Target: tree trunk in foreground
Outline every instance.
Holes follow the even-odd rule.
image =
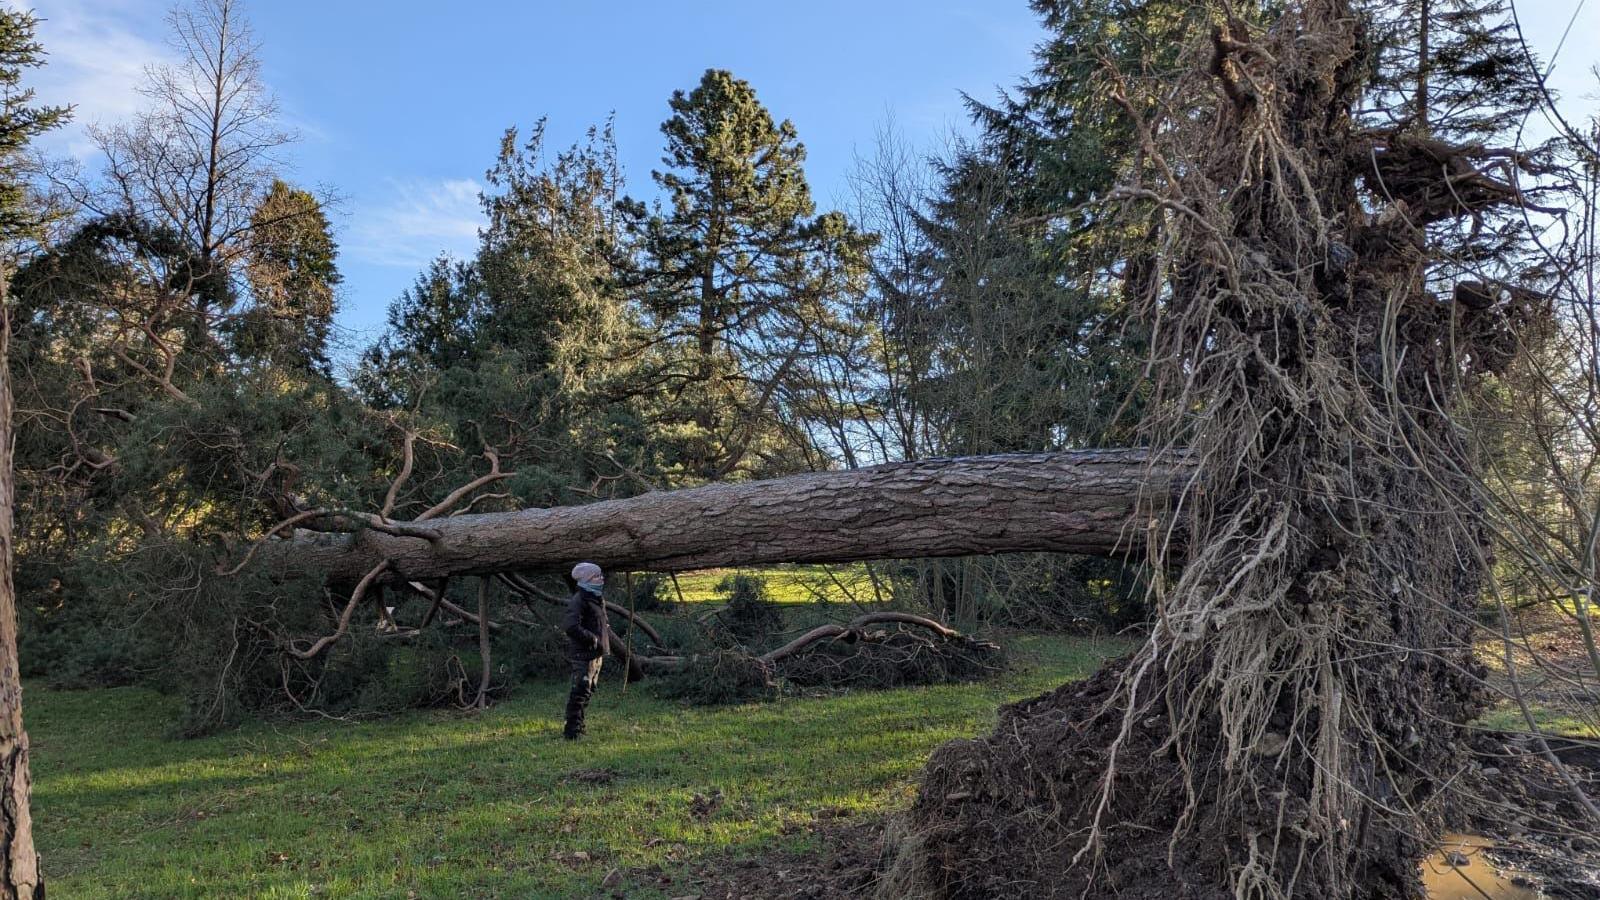
[[[510,571],[562,570],[583,559],[611,569],[665,571],[785,562],[808,563],[1038,551],[1115,555],[1142,548],[1146,534],[1134,515],[1149,484],[1163,503],[1183,473],[1170,467],[1153,471],[1140,450],[1091,450],[1046,454],[1017,454],[929,460],[848,471],[815,473],[767,481],[706,486],[580,506],[465,515],[424,523],[432,539],[367,531],[335,535],[300,532],[292,539],[270,542],[259,551],[264,563],[281,571],[324,571],[331,583],[352,582],[387,559],[392,582]]]
[[[30,898],[44,894],[31,830],[29,746],[22,719],[22,700],[17,648],[16,608],[12,574],[14,557],[13,530],[14,485],[12,463],[12,400],[8,361],[9,323],[5,310],[0,305],[0,898]]]

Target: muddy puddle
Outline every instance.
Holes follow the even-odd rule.
[[[1536,880],[1526,874],[1494,863],[1483,853],[1496,845],[1492,839],[1474,835],[1446,834],[1438,850],[1422,862],[1422,876],[1429,900],[1540,900],[1547,895],[1533,886]]]

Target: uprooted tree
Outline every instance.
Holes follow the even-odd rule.
[[[1132,180],[1114,194],[1155,235],[1137,289],[1155,341],[1146,432],[1155,461],[1182,449],[1203,489],[1180,495],[1185,541],[1148,543],[1155,627],[1141,649],[1092,680],[1007,708],[992,737],[949,744],[934,755],[899,847],[889,891],[903,897],[1049,896],[1420,897],[1417,863],[1455,802],[1448,789],[1465,768],[1464,726],[1485,704],[1472,647],[1472,618],[1489,560],[1489,537],[1474,506],[1474,462],[1457,421],[1460,405],[1475,379],[1502,369],[1547,313],[1538,294],[1512,285],[1439,287],[1437,232],[1535,208],[1517,177],[1538,167],[1526,155],[1431,137],[1425,121],[1366,128],[1354,115],[1372,70],[1367,20],[1345,0],[1308,0],[1262,22],[1244,22],[1226,2],[1213,10],[1216,29],[1187,56],[1194,70],[1145,104],[1108,59],[1105,89],[1124,108],[1140,143]]]
[[[1143,649],[1094,680],[1009,709],[994,736],[937,753],[899,849],[891,889],[910,896],[1169,894],[1176,879],[1192,897],[1415,897],[1414,858],[1432,837],[1463,753],[1460,725],[1482,707],[1468,625],[1488,558],[1471,455],[1454,413],[1476,378],[1503,368],[1546,313],[1541,295],[1512,279],[1440,283],[1436,236],[1535,208],[1516,181],[1533,159],[1452,139],[1429,127],[1427,65],[1420,66],[1412,119],[1377,128],[1354,117],[1373,67],[1364,20],[1345,0],[1205,9],[1218,28],[1201,46],[1160,42],[1191,70],[1173,82],[1105,60],[1096,90],[1120,104],[1133,148],[1126,181],[1094,229],[1145,239],[1107,281],[1140,306],[1152,346],[1144,451],[965,458],[678,491],[548,510],[474,512],[666,484],[649,454],[605,454],[607,385],[575,362],[559,390],[542,392],[524,367],[546,355],[594,362],[630,324],[605,274],[552,275],[543,265],[573,253],[525,248],[491,215],[506,313],[542,284],[572,320],[609,325],[515,357],[486,352],[473,371],[422,378],[415,353],[396,355],[389,400],[363,409],[324,375],[236,365],[240,346],[219,314],[239,302],[210,239],[124,215],[90,222],[19,278],[24,398],[36,594],[131,597],[178,624],[170,644],[208,647],[223,657],[205,676],[214,685],[253,665],[276,687],[280,661],[312,661],[353,640],[358,613],[398,635],[381,591],[424,597],[423,626],[447,614],[475,626],[484,661],[476,703],[485,701],[491,633],[489,578],[529,594],[520,573],[549,571],[586,557],[622,569],[1038,551],[1145,554],[1157,623]],[[604,152],[584,169],[574,248],[612,231]],[[865,619],[816,631],[754,660],[771,666],[823,641],[861,639],[892,623],[947,637],[940,623]],[[440,315],[417,333],[441,371],[467,340],[462,318]],[[474,279],[444,270],[416,309],[474,308]],[[762,390],[750,422],[724,428],[737,454],[770,438]],[[449,601],[446,579],[480,577],[476,611]],[[417,411],[444,392],[457,405],[446,426]],[[549,336],[508,317],[487,333]],[[776,356],[777,383],[805,353]],[[502,156],[502,172],[515,183],[522,161]],[[560,453],[574,434],[588,438],[581,453]],[[632,398],[664,393],[650,380]]]
[[[1156,624],[1143,648],[1091,681],[1009,708],[993,737],[948,745],[935,755],[897,854],[890,890],[905,896],[995,897],[1047,887],[1058,896],[1171,891],[1174,874],[1188,897],[1417,897],[1416,860],[1437,832],[1465,752],[1461,728],[1484,704],[1471,644],[1471,619],[1489,557],[1488,537],[1473,506],[1475,468],[1455,414],[1475,379],[1503,368],[1517,353],[1517,330],[1537,328],[1546,313],[1539,294],[1518,285],[1436,284],[1430,231],[1535,207],[1515,175],[1537,167],[1527,156],[1433,137],[1424,126],[1365,127],[1352,112],[1366,89],[1371,52],[1362,19],[1345,0],[1311,0],[1259,24],[1217,9],[1218,28],[1162,102],[1133,102],[1126,79],[1107,61],[1106,89],[1125,109],[1139,144],[1133,179],[1114,194],[1152,241],[1128,278],[1154,334],[1146,432],[1154,491],[1126,483],[1092,529],[1071,529],[1041,492],[1070,502],[1072,479],[1028,479],[999,462],[963,474],[964,462],[923,463],[924,476],[946,466],[952,486],[931,477],[906,494],[850,490],[888,470],[657,495],[585,508],[404,523],[301,509],[298,522],[358,531],[340,539],[271,540],[261,554],[281,562],[311,562],[361,584],[536,567],[595,552],[610,564],[660,567],[1016,550],[1141,548],[1149,557]],[[916,500],[932,512],[920,522],[900,519]],[[1117,540],[1050,543],[1095,531]],[[1168,490],[1178,470],[1194,490]]]

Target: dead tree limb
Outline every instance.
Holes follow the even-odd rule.
[[[772,666],[823,640],[840,639],[858,640],[864,638],[866,626],[876,624],[896,624],[911,625],[927,629],[943,640],[966,640],[983,646],[987,649],[999,649],[989,642],[978,642],[933,619],[908,613],[894,612],[878,612],[860,616],[843,625],[831,624],[819,626],[788,643],[763,655],[758,659],[765,665]]]
[[[437,589],[429,587],[419,582],[411,581],[408,586],[424,596],[432,599],[433,606],[424,620],[424,626],[430,622],[440,608],[472,624],[480,624],[479,616],[448,600],[445,595],[443,581]],[[503,630],[503,624],[487,619],[489,630],[497,632]]]
[[[290,654],[300,659],[312,659],[347,632],[354,610],[359,606],[367,591],[371,586],[389,567],[388,561],[381,561],[364,575],[353,591],[341,614],[334,632],[317,640],[309,649],[302,651],[290,645],[287,649]]]
[[[430,605],[421,622],[419,628],[426,628],[433,620],[437,614],[441,604],[445,597],[448,586],[448,579],[438,579],[432,587],[420,586],[415,583],[407,585],[424,597],[430,600]]]
[[[885,611],[861,615],[845,623],[833,623],[817,626],[786,644],[758,657],[751,657],[753,662],[766,670],[769,677],[779,664],[817,645],[829,640],[866,641],[881,640],[884,633],[866,631],[869,626],[877,624],[901,624],[925,629],[941,640],[961,642],[977,650],[996,651],[1001,648],[991,642],[975,639],[931,618],[903,612]],[[635,656],[635,660],[641,671],[653,674],[667,674],[683,670],[696,658],[676,655]]]

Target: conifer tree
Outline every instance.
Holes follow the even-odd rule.
[[[1380,50],[1367,115],[1370,120],[1426,137],[1458,142],[1482,142],[1513,132],[1542,99],[1536,75],[1517,36],[1506,0],[1406,0],[1400,3],[1375,3],[1371,5]]]
[[[378,342],[366,351],[355,383],[369,402],[379,406],[408,405],[413,387],[406,384],[407,374],[422,368],[440,372],[473,361],[477,356],[473,332],[480,306],[475,266],[440,254],[390,306],[387,316],[388,330]]]
[[[806,153],[791,121],[775,121],[748,83],[726,71],[712,69],[691,92],[676,91],[669,102],[673,114],[661,127],[666,139],[665,170],[652,173],[668,204],[652,211],[636,200],[623,204],[638,248],[631,279],[640,292],[659,346],[648,383],[670,399],[660,418],[678,453],[678,470],[689,479],[714,479],[751,467],[751,458],[780,452],[775,445],[760,446],[776,433],[782,383],[815,347],[815,329],[828,327],[828,300],[861,280],[871,241],[835,212],[818,216],[802,168]]]
[[[336,307],[336,290],[342,279],[336,260],[337,248],[321,203],[311,194],[276,178],[253,214],[245,270],[255,304],[240,324],[235,340],[236,350],[246,356],[265,358],[301,371],[316,372],[331,378],[328,342]]]

